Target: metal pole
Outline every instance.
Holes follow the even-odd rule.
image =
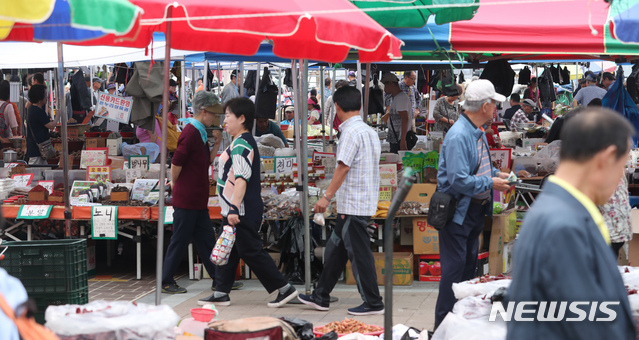
[[[306,115],[304,115],[304,119],[300,119],[301,128],[300,145],[300,153],[303,163],[301,165],[298,161],[298,173],[301,173],[300,179],[302,180],[302,193],[300,200],[304,222],[304,239],[305,271],[305,282],[306,294],[311,294],[311,279],[310,256],[310,228],[308,200],[308,196],[309,192],[308,187],[308,170],[307,166],[308,160],[307,133],[308,123],[307,125]],[[302,91],[300,91],[300,103],[303,103],[308,91],[308,60],[300,60],[300,63],[303,63],[303,74],[301,78],[301,83]]]
[[[363,96],[361,90],[361,83],[362,85],[361,79],[362,81],[361,72],[362,70],[360,61],[358,59],[357,62],[357,83],[356,87],[360,92],[361,103],[360,110],[360,114],[362,117],[362,119],[364,119],[363,102]]]
[[[293,96],[295,115],[293,126],[294,130],[294,136],[293,145],[296,150],[296,154],[298,162],[298,174],[301,167],[302,167],[300,159],[301,159],[299,152],[300,149],[298,145],[300,128],[299,123],[301,120],[302,115],[301,106],[297,105],[299,92],[298,90],[299,86],[299,73],[297,73],[297,67],[296,60],[292,60],[291,65],[291,71],[293,78]],[[298,175],[298,181],[297,185],[300,185],[299,180],[300,177]]]
[[[222,91],[221,84],[221,80],[222,82],[221,75],[220,77],[221,71],[220,62],[218,61],[216,62],[217,66],[217,70],[218,84],[218,96],[221,96]]]
[[[320,69],[320,103],[322,112],[326,112],[324,96],[324,67],[320,65],[319,71]],[[321,121],[322,129],[321,127],[322,137],[322,151],[324,152],[326,151],[325,134],[325,119],[327,115],[323,113]]]
[[[163,77],[162,124],[161,135],[162,137],[159,186],[160,197],[159,202],[159,209],[157,227],[157,238],[156,283],[156,297],[155,301],[156,305],[161,304],[162,275],[164,235],[164,218],[165,202],[164,198],[166,173],[167,153],[166,140],[167,142],[168,103],[169,74],[170,70],[171,32],[172,21],[166,21],[166,39]],[[168,6],[167,18],[171,18],[173,6]],[[206,90],[206,85],[203,86]]]
[[[57,86],[58,112],[61,116],[61,129],[62,148],[63,170],[64,198],[65,213],[64,211],[65,225],[64,230],[65,238],[71,237],[71,220],[72,216],[69,198],[69,166],[67,123],[68,118],[66,111],[64,91],[61,85],[63,82],[64,67],[63,58],[63,44],[58,41],[57,46],[58,59],[57,78]]]
[[[244,62],[240,62],[240,70],[239,74],[237,78],[238,79],[238,83],[237,85],[240,89],[240,96],[242,96],[242,98],[245,94],[245,90],[243,85],[244,81]]]
[[[278,126],[279,126],[282,116],[281,118],[282,111],[281,113],[282,101],[282,83],[283,85],[282,68],[278,66],[278,76],[279,80],[278,91],[278,95],[277,110],[276,108],[277,115],[276,119]]]
[[[182,109],[180,116],[182,118],[187,118],[186,113],[186,101],[187,95],[186,97],[185,73],[186,69],[185,65],[186,61],[185,59],[182,60],[181,69],[180,83],[181,103],[181,111]]]
[[[260,78],[261,62],[258,62],[257,65],[256,73],[255,90],[255,96],[254,94],[255,103],[257,103],[257,101],[259,90]],[[256,122],[254,119],[253,130],[252,132],[254,136],[256,133]],[[253,117],[257,117],[257,106],[255,106],[256,108],[256,115]]]
[[[336,68],[334,64],[333,67],[333,76],[331,85],[331,89],[333,94],[335,93],[335,84],[337,80],[336,79]],[[329,129],[329,141],[333,141],[333,124],[330,124]]]
[[[203,85],[203,90],[206,91],[208,90],[208,78],[209,64],[208,60],[205,60],[204,64]]]
[[[364,113],[363,117],[366,118],[368,114],[369,101],[370,93],[370,80],[371,64],[367,62],[366,67],[366,76],[364,98],[363,97],[364,103]],[[367,119],[364,119],[364,122],[367,122]]]

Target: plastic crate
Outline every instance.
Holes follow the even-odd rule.
[[[30,297],[34,294],[42,294],[74,292],[88,288],[87,269],[86,240],[81,239],[68,240],[23,241],[2,243],[8,247],[3,261],[0,261],[0,267],[4,268],[10,275],[20,279]]]
[[[55,305],[55,306],[60,305],[72,304],[83,305],[89,302],[88,286],[81,289],[67,292],[57,293],[30,293],[28,297],[36,302],[37,312],[33,314],[37,323],[44,324],[45,318],[45,312],[48,306]]]

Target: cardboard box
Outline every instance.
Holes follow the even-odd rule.
[[[89,138],[86,138],[85,145],[86,148],[99,148],[106,147],[106,138],[98,137],[93,137]]]
[[[413,218],[413,250],[414,254],[439,254],[439,232],[432,227],[428,225],[426,218]]]
[[[516,242],[512,241],[504,245],[503,249],[502,262],[502,269],[503,273],[509,273],[512,271],[514,247]]]
[[[436,184],[426,183],[417,183],[419,184],[414,184],[406,197],[405,202],[410,201],[414,201],[422,203],[426,203],[430,202],[430,199],[436,190]]]
[[[29,192],[28,195],[28,200],[31,201],[47,201],[49,196],[48,191],[43,191],[39,192]]]
[[[412,219],[408,218],[401,218],[400,221],[400,245],[413,245],[413,224]]]
[[[106,142],[106,146],[108,149],[108,154],[114,156],[118,156],[122,155],[121,151],[122,137],[115,139],[107,139]]]
[[[294,129],[291,128],[287,130],[282,130],[283,135],[288,139],[289,138],[294,138]]]
[[[504,243],[514,240],[516,236],[518,231],[517,220],[517,212],[515,209],[511,209],[504,212],[503,214],[493,215],[492,219],[486,221],[490,223],[492,227],[491,242],[496,233],[499,233],[502,237]]]
[[[639,209],[632,209],[631,212],[633,235],[632,240],[628,241],[628,261],[630,265],[635,266],[639,265]]]
[[[405,252],[406,253],[398,252],[393,254],[393,285],[412,285],[413,279],[413,254]],[[375,261],[375,266],[378,285],[384,285],[385,271],[385,253],[373,253]],[[350,262],[347,262],[345,274],[346,284],[352,285],[356,284],[356,282],[352,272],[352,266]]]
[[[88,131],[90,127],[89,126],[88,124],[69,124],[71,125],[67,125],[67,137],[70,138],[77,138],[84,137],[84,132]]]

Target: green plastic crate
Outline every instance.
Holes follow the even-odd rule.
[[[8,247],[3,261],[0,261],[0,267],[4,268],[10,275],[20,279],[30,297],[34,294],[45,294],[74,292],[84,289],[88,289],[87,270],[86,239],[65,239],[63,240],[26,241],[2,243]]]
[[[73,291],[60,293],[30,293],[29,298],[34,300],[38,311],[34,314],[37,323],[44,324],[44,320],[45,312],[48,306],[53,306],[71,304],[83,305],[89,302],[88,286],[81,289]]]

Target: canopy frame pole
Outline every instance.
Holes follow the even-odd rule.
[[[167,154],[167,149],[166,145],[167,137],[168,108],[168,93],[170,65],[171,35],[172,21],[168,20],[166,23],[166,30],[165,34],[166,40],[163,76],[162,119],[161,137],[162,135],[160,176],[159,181],[159,206],[157,226],[157,242],[156,279],[156,292],[155,301],[156,305],[161,305],[161,300],[162,280],[164,237],[165,201],[164,197],[165,189]],[[169,6],[167,10],[167,18],[171,18],[173,6]],[[203,88],[206,89],[206,84]],[[208,63],[205,65],[208,67]]]
[[[185,64],[186,61],[185,58],[182,62],[180,70],[180,79],[181,107],[182,111],[180,115],[182,119],[183,118],[187,118],[186,113],[186,98],[187,98],[186,94],[185,77],[186,79],[185,73],[186,69]]]
[[[242,96],[242,98],[245,94],[245,90],[243,85],[244,81],[244,62],[242,61],[239,66],[240,67],[240,71],[236,79],[237,79],[238,84],[237,85],[240,89],[240,96]]]
[[[320,66],[319,70],[320,74],[320,95],[321,111],[323,112],[327,110],[325,110],[324,89],[324,67]],[[322,114],[321,125],[322,125],[321,129],[322,135],[322,152],[326,152],[325,128],[325,119],[327,115],[326,114]]]
[[[360,114],[363,120],[364,120],[363,99],[363,95],[361,87],[362,82],[362,78],[361,73],[362,69],[360,60],[358,58],[357,63],[357,71],[356,80],[357,82],[356,87],[360,92]]]
[[[276,121],[279,127],[281,120],[282,116],[282,112],[281,108],[283,107],[282,102],[282,87],[283,83],[282,72],[282,68],[278,66],[278,84],[279,82],[278,89],[278,93],[276,109]]]
[[[64,214],[64,230],[65,238],[71,237],[71,221],[72,215],[70,206],[69,195],[70,188],[69,187],[69,166],[67,122],[68,121],[64,92],[62,85],[63,83],[64,70],[63,53],[63,45],[61,42],[57,42],[58,65],[57,70],[57,102],[58,112],[61,116],[61,124],[60,129],[61,133],[62,145],[63,174],[64,196],[64,205],[65,209]]]
[[[222,89],[221,85],[222,81],[222,77],[220,75],[222,71],[221,70],[221,66],[219,61],[216,61],[217,67],[217,72],[216,72],[218,80],[218,97],[221,97]]]
[[[363,117],[364,122],[367,122],[368,110],[369,106],[370,88],[370,80],[371,64],[367,62],[366,67],[366,73],[365,88],[363,102],[364,100]]]
[[[335,91],[336,75],[336,68],[334,64],[333,67],[332,74],[331,91],[332,91],[331,98]],[[332,121],[331,124],[329,126],[329,144],[332,140],[333,142],[333,126]],[[329,108],[329,113],[332,109],[333,108]],[[332,118],[335,119],[335,117]]]
[[[300,147],[298,145],[299,140],[300,136],[300,128],[299,123],[301,119],[301,108],[297,104],[300,90],[298,92],[299,82],[299,74],[295,72],[297,72],[297,67],[296,60],[291,60],[291,71],[293,78],[293,100],[295,116],[293,125],[294,131],[294,138],[293,145],[296,150],[296,154],[298,161],[298,173],[301,166],[299,162],[300,158],[299,151]],[[297,185],[299,185],[299,176]]]
[[[205,60],[204,63],[203,82],[203,90],[206,91],[208,90],[208,78],[209,64],[208,60]]]
[[[300,197],[300,202],[304,223],[304,234],[305,278],[305,286],[306,294],[311,294],[311,279],[310,256],[310,217],[308,203],[308,197],[309,193],[308,186],[308,160],[307,131],[308,125],[306,117],[300,119],[301,129],[301,141],[300,153],[302,162],[298,162],[298,173],[301,173],[300,179],[302,180],[302,193]],[[300,62],[303,66],[303,71],[301,79],[300,78],[302,91],[300,91],[301,103],[303,103],[308,91],[308,60],[300,60]]]
[[[258,94],[259,90],[260,78],[261,62],[258,62],[257,65],[256,75],[255,88],[254,103],[256,104],[257,102]],[[252,133],[255,137],[257,129],[256,127],[257,111],[257,104],[256,106],[255,104],[256,113],[255,111],[253,129]]]

